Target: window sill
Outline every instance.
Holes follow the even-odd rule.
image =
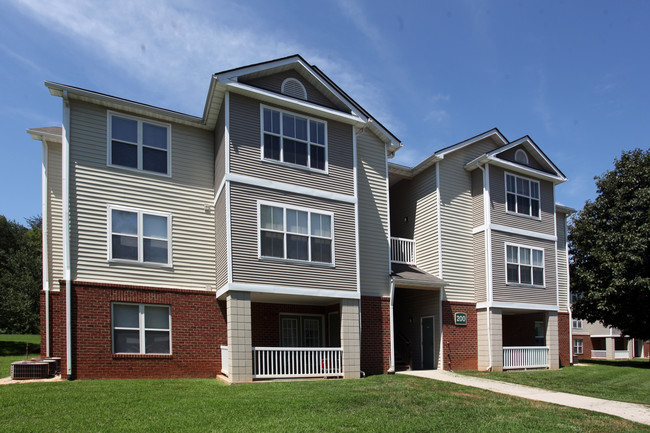
[[[282,161],[275,160],[262,157],[261,160],[263,163],[267,163],[277,165],[293,168],[309,172],[327,175],[328,173],[328,164],[326,164],[326,168],[323,170],[315,169],[310,167],[297,164],[294,164]]]
[[[118,259],[109,259],[108,261],[109,265],[132,265],[145,267],[154,268],[169,269],[169,270],[173,269],[173,264],[162,264],[147,262],[141,262],[128,260]]]
[[[545,285],[525,284],[520,283],[516,283],[506,282],[506,286],[519,287],[538,288],[545,289],[546,287]]]
[[[163,173],[159,172],[140,169],[112,164],[108,163],[107,167],[120,170],[123,170],[135,173],[150,175],[159,177],[170,178],[172,177],[171,172],[167,173]]]
[[[540,217],[530,216],[532,215],[523,214],[511,211],[506,210],[506,214],[529,219],[537,221],[541,221],[541,215]]]
[[[174,355],[170,354],[146,354],[124,353],[113,353],[112,356],[113,359],[172,359]]]
[[[298,264],[326,268],[335,268],[335,263],[326,263],[305,261],[280,258],[270,257],[258,257],[259,261],[263,261],[283,263],[292,264]]]

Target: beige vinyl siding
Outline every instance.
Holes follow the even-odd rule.
[[[226,161],[225,133],[225,111],[224,106],[222,106],[219,113],[215,131],[215,144],[216,148],[215,153],[215,192],[219,187],[225,175],[226,168],[225,165]]]
[[[559,298],[559,304],[560,312],[568,312],[569,298],[567,258],[566,248],[567,246],[567,234],[565,230],[566,215],[557,212],[557,234],[558,238],[557,243],[557,260],[558,276]]]
[[[385,145],[371,132],[366,131],[357,137],[358,197],[360,283],[362,295],[383,296],[390,296],[389,275],[389,256],[388,197],[386,171],[386,160]]]
[[[417,290],[413,289],[397,288],[395,292],[394,311],[395,309],[395,328],[397,332],[409,339],[412,345],[412,351],[414,367],[416,370],[422,368],[421,358],[422,356],[421,317],[434,316],[434,368],[437,368],[439,364],[440,344],[441,333],[439,316],[440,308],[440,291],[436,290]],[[403,354],[404,357],[409,354]]]
[[[539,180],[540,188],[540,219],[510,213],[506,213],[505,172],[501,167],[490,166],[490,194],[492,208],[491,217],[491,223],[551,235],[555,235],[554,187],[552,183],[547,181]],[[511,172],[508,173],[528,179],[538,181],[532,177],[526,176]]]
[[[49,275],[50,288],[55,289],[59,289],[59,285],[58,281],[63,278],[63,237],[62,218],[63,214],[62,201],[62,151],[60,143],[47,142],[48,156],[47,178],[48,184],[47,196],[48,202],[48,215],[49,219],[48,223],[49,233],[48,239]]]
[[[496,149],[497,145],[492,139],[486,139],[448,154],[439,162],[440,170],[441,217],[443,268],[442,277],[449,284],[445,289],[445,293],[449,301],[466,302],[475,302],[474,285],[474,275],[476,266],[483,266],[474,262],[474,256],[471,252],[472,242],[473,215],[471,174],[464,169],[464,165],[481,155]]]
[[[291,166],[261,159],[261,142],[262,138],[260,122],[260,102],[240,95],[231,94],[230,101],[230,173],[245,175],[252,175],[258,178],[350,195],[354,195],[353,186],[353,130],[352,126],[329,120],[327,122],[327,137],[328,173],[319,172],[296,166]]]
[[[216,287],[219,288],[223,287],[228,281],[228,254],[227,231],[227,221],[226,217],[227,213],[226,204],[226,189],[224,188],[217,200],[214,211],[215,227],[215,236],[216,244],[215,248],[216,254]]]
[[[392,236],[416,240],[416,250],[417,266],[432,275],[439,276],[439,272],[437,199],[435,166],[432,166],[411,180],[404,180],[391,187],[390,203],[391,213],[391,228]]]
[[[473,228],[484,225],[484,207],[483,184],[483,173],[480,169],[476,169],[471,172],[472,190],[472,206]]]
[[[214,195],[214,141],[213,132],[180,125],[172,125],[172,150],[171,177],[161,176],[106,166],[107,142],[107,111],[99,106],[71,101],[71,244],[73,279],[77,280],[196,289],[204,289],[215,284],[215,257],[214,214],[205,210],[204,205],[212,202]],[[152,211],[164,212],[172,214],[171,242],[173,254],[173,267],[167,268],[152,266],[108,262],[107,205],[117,205]]]
[[[474,260],[475,266],[474,282],[475,298],[476,302],[487,302],[487,294],[485,264],[485,231],[473,235]]]
[[[282,85],[283,81],[288,78],[294,78],[301,82],[305,88],[307,95],[307,101],[330,108],[349,112],[349,108],[347,111],[339,102],[338,106],[332,101],[331,101],[318,90],[295,70],[291,70],[258,78],[246,80],[238,80],[242,83],[277,93],[281,93]]]
[[[511,162],[515,163],[519,165],[526,165],[515,161],[515,154],[517,150],[521,149],[525,151],[528,157],[528,162],[527,166],[537,170],[543,171],[552,174],[556,174],[554,171],[550,170],[547,164],[543,165],[539,163],[527,149],[522,145],[510,149],[498,154],[497,157],[505,160]]]
[[[357,290],[354,218],[354,205],[350,204],[286,193],[232,182],[231,187],[232,266],[233,270],[233,282],[240,283],[258,284],[353,291]],[[258,253],[259,248],[258,209],[257,199],[289,206],[296,206],[334,213],[334,233],[335,267],[305,263],[300,263],[269,259],[260,259]]]
[[[498,302],[512,302],[551,305],[557,305],[556,293],[555,242],[536,239],[523,236],[492,231],[493,301]],[[544,269],[545,287],[537,287],[506,284],[506,243],[515,244],[522,246],[540,249],[544,249]]]

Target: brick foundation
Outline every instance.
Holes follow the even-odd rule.
[[[134,378],[215,377],[221,370],[220,346],[227,344],[225,303],[216,299],[214,292],[207,292],[95,283],[72,282],[72,331],[73,379]],[[172,334],[172,355],[118,355],[112,353],[111,301],[169,305],[171,308]],[[65,288],[63,284],[60,292],[50,292],[51,355],[62,357],[62,370],[64,377],[66,370],[65,317]],[[44,306],[41,317],[41,342],[45,342]],[[44,301],[44,292],[40,297]]]
[[[361,369],[367,374],[379,374],[386,373],[390,366],[390,299],[387,297],[379,297],[361,296]]]
[[[559,363],[560,367],[569,366],[571,363],[571,359],[572,343],[570,337],[570,332],[571,322],[569,314],[560,312],[558,315],[558,334],[559,356]]]
[[[442,361],[444,370],[477,370],[478,366],[477,316],[476,305],[472,303],[466,303],[443,301],[442,306],[443,340],[443,359]],[[458,326],[454,324],[454,313],[465,313],[467,316],[467,325],[463,326]]]

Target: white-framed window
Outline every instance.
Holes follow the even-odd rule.
[[[171,266],[172,262],[171,233],[171,227],[172,219],[171,214],[119,206],[108,205],[108,261],[115,261],[148,264],[163,266]]]
[[[263,160],[276,161],[320,171],[327,171],[327,122],[261,105],[261,152]]]
[[[334,215],[329,212],[320,211],[265,202],[258,202],[259,251],[259,257],[274,258],[289,260],[329,264],[334,264],[334,250],[333,239]]]
[[[539,218],[540,216],[540,182],[507,173],[505,174],[506,190],[506,208],[507,212]]]
[[[582,329],[583,327],[583,321],[579,319],[572,319],[572,325],[573,329]]]
[[[111,304],[112,310],[112,351],[116,354],[171,354],[171,311],[168,305],[139,304],[115,302]]]
[[[535,345],[538,346],[545,346],[546,330],[545,323],[542,321],[535,321],[534,323],[535,337]]]
[[[574,339],[573,342],[573,346],[574,354],[583,354],[583,340],[581,339]]]
[[[108,166],[118,167],[169,176],[171,172],[171,125],[108,111],[107,143]]]
[[[311,314],[304,315],[283,313],[280,316],[280,338],[281,346],[286,347],[320,347],[324,346],[324,335],[323,316]]]
[[[506,280],[508,284],[517,284],[539,286],[545,286],[544,273],[544,250],[530,247],[510,244],[506,244]]]

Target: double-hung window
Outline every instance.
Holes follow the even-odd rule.
[[[171,125],[142,120],[137,118],[109,112],[108,117],[108,165],[166,175],[170,175],[170,157]]]
[[[583,327],[583,321],[579,319],[572,319],[572,328],[575,329],[582,329]]]
[[[113,354],[171,354],[171,324],[170,307],[166,305],[159,305],[112,303]]]
[[[296,208],[260,203],[259,210],[260,256],[300,261],[324,263],[333,263],[333,214],[324,212],[313,211],[308,209]]]
[[[581,339],[575,339],[573,342],[574,355],[575,354],[583,354],[583,340]]]
[[[109,244],[108,252],[109,260],[134,262],[167,266],[171,265],[171,214],[114,206],[109,206],[108,210]]]
[[[540,286],[544,286],[544,251],[540,249],[514,245],[506,245],[507,265],[507,283]]]
[[[539,218],[540,216],[540,186],[539,182],[506,173],[506,193],[507,211],[518,214]]]
[[[318,120],[262,106],[262,155],[264,160],[278,161],[322,171],[326,171],[327,141],[327,132],[326,123]]]

